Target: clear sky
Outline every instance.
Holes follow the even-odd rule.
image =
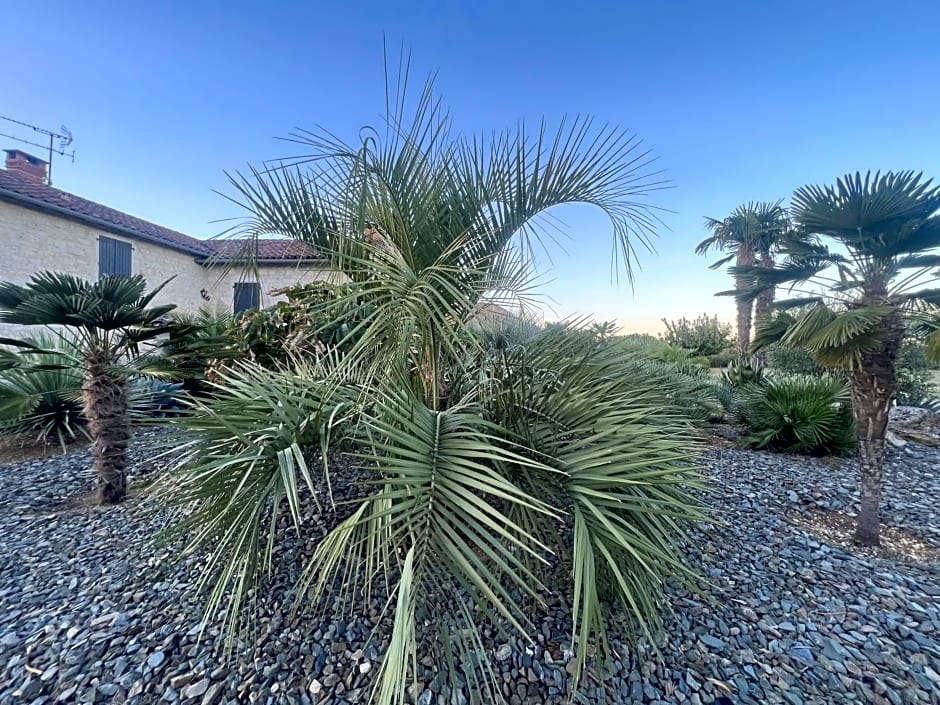
[[[212,221],[236,215],[234,207],[213,191],[227,189],[223,171],[290,154],[290,146],[275,140],[298,126],[322,125],[352,139],[360,125],[376,123],[384,104],[383,41],[411,49],[416,72],[439,71],[438,86],[462,131],[487,130],[580,112],[633,129],[655,153],[676,188],[655,197],[656,204],[670,209],[654,256],[644,253],[635,291],[609,280],[610,226],[590,208],[568,209],[561,215],[572,237],[566,252],[557,251],[545,291],[559,316],[580,313],[618,320],[631,331],[656,329],[660,318],[710,312],[731,320],[731,302],[711,295],[730,286],[725,273],[709,271],[691,249],[703,237],[702,216],[721,217],[743,201],[783,199],[804,183],[827,183],[854,169],[915,169],[940,178],[940,4],[934,0],[815,0],[554,2],[513,0],[344,2],[163,0],[149,3],[57,0],[22,2],[0,1],[4,66],[0,74],[0,114],[54,129],[65,123],[75,135],[76,162],[58,159],[54,185],[201,238],[217,234],[222,227]]]

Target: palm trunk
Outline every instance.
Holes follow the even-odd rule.
[[[860,509],[857,519],[854,541],[863,546],[878,546],[880,542],[880,503],[883,485],[883,467],[886,449],[886,436],[890,410],[897,392],[896,360],[902,337],[902,329],[896,318],[892,316],[885,319],[880,326],[883,344],[881,349],[863,355],[860,368],[850,373],[856,437],[859,455],[861,484]]]
[[[755,301],[754,312],[754,325],[759,326],[768,316],[775,297],[775,288],[771,288],[762,292]],[[759,266],[766,269],[774,269],[775,263],[772,254],[768,249],[762,252],[758,262]],[[764,358],[764,352],[760,351],[756,357],[758,362],[763,364]]]
[[[737,311],[737,344],[739,356],[743,359],[747,358],[751,334],[751,329],[753,302],[736,299]],[[736,266],[752,266],[755,260],[753,251],[742,246],[738,251]],[[735,286],[738,291],[748,288],[750,284],[750,279],[742,277],[736,277]]]
[[[85,378],[82,389],[85,414],[88,420],[90,434],[93,441],[92,452],[96,471],[98,500],[102,504],[117,504],[126,497],[126,482],[127,450],[130,437],[127,383],[111,371],[112,362],[105,353],[92,353],[88,356]]]
[[[770,308],[775,299],[775,288],[771,288],[762,292],[755,301],[754,316],[755,325],[759,325],[764,318],[769,314]],[[768,250],[762,252],[757,264],[764,269],[773,269],[775,265],[772,253]]]

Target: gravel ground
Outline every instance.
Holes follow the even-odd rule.
[[[171,549],[155,550],[144,542],[161,524],[137,499],[107,510],[65,502],[92,488],[88,451],[0,467],[0,703],[176,703],[215,705],[242,703],[365,703],[379,653],[366,639],[379,614],[377,605],[355,620],[289,620],[275,584],[259,605],[262,615],[257,631],[243,634],[234,662],[225,663],[217,653],[218,631],[210,628],[197,645],[201,601],[191,594],[196,565],[177,560]],[[824,543],[799,528],[799,519],[827,509],[853,513],[856,482],[850,463],[713,448],[704,455],[704,466],[716,482],[711,501],[727,524],[699,529],[690,555],[709,580],[713,603],[677,592],[662,661],[638,660],[620,645],[614,673],[599,681],[586,676],[583,703],[867,703],[899,705],[940,702],[940,565],[913,564],[854,554]],[[534,643],[493,643],[508,703],[563,703],[567,679],[567,614],[558,606],[542,622]],[[939,549],[940,451],[910,444],[891,453],[884,519]],[[427,661],[413,697],[421,705],[474,703],[466,691],[451,691]],[[140,477],[157,470],[150,438],[135,443],[135,468]],[[285,560],[285,574],[274,581],[287,584],[298,561]]]

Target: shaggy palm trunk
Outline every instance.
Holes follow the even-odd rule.
[[[775,298],[775,289],[771,288],[761,292],[755,301],[754,310],[754,325],[759,326],[768,315]],[[763,250],[758,261],[759,266],[766,269],[773,269],[775,265],[773,257],[769,250]],[[764,358],[764,352],[760,351],[756,357],[758,362],[763,364]]]
[[[737,344],[739,357],[743,359],[747,358],[751,334],[753,302],[749,300],[736,299],[737,313]],[[754,253],[751,249],[741,246],[738,251],[736,262],[736,266],[752,266],[755,261]],[[736,277],[735,286],[738,291],[749,288],[751,282],[746,278]]]
[[[113,504],[121,502],[126,497],[126,482],[127,450],[130,436],[127,383],[113,374],[111,358],[105,353],[95,352],[88,356],[85,378],[82,389],[85,415],[88,420],[90,434],[93,442],[92,451],[96,470],[98,499],[101,504]]]
[[[879,350],[864,354],[858,369],[851,372],[850,376],[853,400],[853,411],[859,456],[861,485],[860,500],[860,510],[857,518],[854,541],[863,546],[878,546],[880,542],[879,519],[880,503],[883,485],[883,466],[886,448],[886,436],[890,410],[896,395],[898,383],[896,371],[897,357],[903,333],[902,328],[896,317],[890,316],[882,321],[881,330],[883,345]]]

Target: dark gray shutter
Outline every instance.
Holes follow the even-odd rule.
[[[99,237],[99,278],[111,275],[132,275],[132,246],[128,243],[105,237]]]
[[[256,309],[260,307],[260,285],[257,283],[242,282],[234,284],[233,313],[237,314],[250,309]]]

